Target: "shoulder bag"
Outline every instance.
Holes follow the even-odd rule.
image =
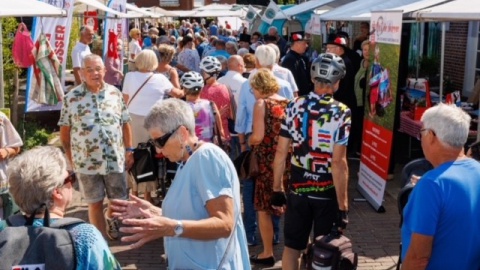
[[[149,80],[153,77],[154,73],[152,73],[145,81],[138,89],[132,97],[133,98],[129,99],[127,106],[128,107],[129,105],[133,100],[139,92]]]

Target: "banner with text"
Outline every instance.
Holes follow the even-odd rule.
[[[74,4],[74,0],[39,0],[56,7],[64,9],[67,11],[67,17],[35,17],[32,26],[32,38],[35,43],[37,41],[41,33],[45,34],[61,65],[61,69],[59,75],[61,83],[65,90],[65,74],[69,42]],[[51,106],[37,103],[30,98],[30,94],[33,89],[33,68],[29,67],[27,77],[25,112],[38,111],[60,110],[61,106],[61,101],[56,105]]]
[[[109,45],[113,44],[109,42],[109,33],[112,32],[115,34],[118,40],[122,40],[124,45],[128,43],[128,33],[127,20],[123,18],[110,18],[113,16],[109,16],[109,13],[107,13],[104,25],[103,51],[104,58],[109,48]],[[110,0],[108,3],[108,7],[112,9],[121,13],[126,13],[126,0]],[[123,56],[123,50],[122,53]]]
[[[395,114],[395,105],[397,90],[402,22],[402,11],[378,11],[372,13],[370,27],[370,66],[368,74],[368,80],[367,103],[365,107],[365,114],[358,189],[377,211],[383,211],[382,203],[391,160],[392,143]]]

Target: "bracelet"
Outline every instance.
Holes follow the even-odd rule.
[[[128,147],[130,148],[126,148],[125,151],[128,152],[134,152],[135,148]]]

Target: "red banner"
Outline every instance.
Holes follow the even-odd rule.
[[[84,14],[84,25],[88,25],[92,27],[93,28],[95,32],[97,32],[99,27],[98,19],[98,15],[96,11],[85,11]]]
[[[368,166],[370,169],[383,179],[387,179],[390,161],[392,145],[393,132],[385,128],[370,121],[365,119],[364,122],[364,128],[362,150],[361,162]]]

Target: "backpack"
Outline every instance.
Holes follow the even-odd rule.
[[[14,62],[17,66],[23,68],[27,68],[34,64],[34,57],[32,52],[34,47],[34,44],[29,31],[27,27],[24,23],[20,23],[17,29],[13,43],[12,54]]]
[[[31,219],[27,219],[22,215],[15,215],[8,218],[5,222],[8,226],[0,232],[0,270],[22,269],[23,270],[37,269],[42,270],[59,270],[76,269],[77,264],[75,251],[72,237],[69,231],[63,228],[71,225],[84,223],[83,220],[75,218],[63,218],[58,220],[53,224],[49,224],[48,212],[46,212],[44,222],[45,227],[34,227],[28,224]]]
[[[133,152],[134,164],[130,170],[137,184],[138,183],[152,181],[156,181],[158,174],[158,164],[155,159],[156,151],[154,146],[149,142],[144,143],[139,143],[137,147]]]
[[[329,234],[316,237],[314,243],[309,246],[307,253],[307,269],[310,270],[320,269],[325,270],[354,270],[357,268],[358,260],[358,255],[354,251],[353,253],[351,240],[342,234],[336,231],[333,231]]]

